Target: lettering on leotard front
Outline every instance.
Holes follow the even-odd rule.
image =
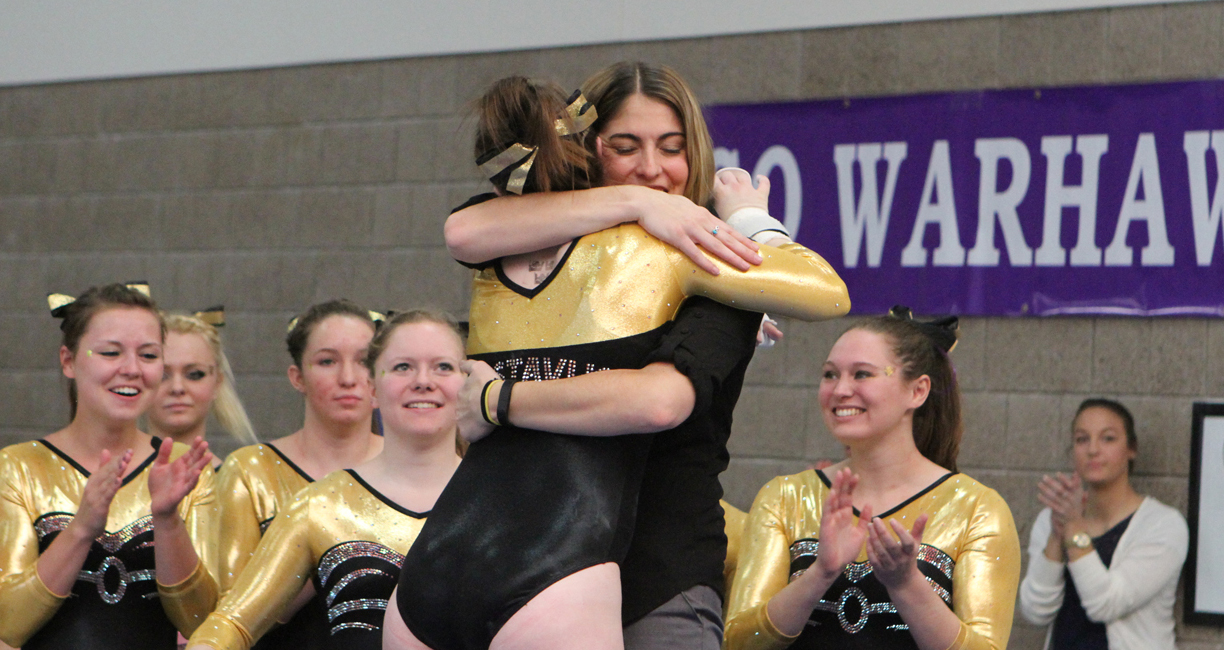
[[[543,381],[570,378],[581,375],[611,369],[607,367],[601,367],[591,363],[582,364],[574,359],[555,359],[548,357],[539,357],[534,356],[510,358],[498,361],[492,366],[495,371],[504,378],[522,381]]]

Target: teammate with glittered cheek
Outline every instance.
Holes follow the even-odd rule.
[[[137,429],[137,419],[150,405],[162,379],[164,330],[157,307],[142,291],[119,284],[92,288],[75,300],[67,297],[52,312],[62,319],[63,342],[59,355],[61,371],[70,383],[72,423],[40,440],[12,445],[0,453],[0,555],[0,640],[25,648],[175,648],[176,630],[189,635],[216,604],[216,586],[201,558],[210,525],[212,474],[207,444],[197,437],[190,446],[152,437]]]
[[[1009,508],[998,493],[955,469],[962,428],[959,391],[949,355],[956,342],[955,318],[929,323],[914,322],[906,308],[895,308],[890,316],[868,319],[852,327],[835,342],[825,362],[819,393],[820,409],[829,432],[847,449],[848,458],[828,468],[775,478],[761,489],[748,516],[728,613],[727,648],[738,649],[895,648],[999,650],[1007,645],[1011,627],[1020,563],[1018,538]]]

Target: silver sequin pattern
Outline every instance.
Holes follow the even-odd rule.
[[[382,545],[373,542],[363,541],[354,541],[341,544],[328,551],[320,560],[318,567],[318,572],[321,583],[326,584],[335,568],[345,561],[359,557],[370,557],[382,559],[392,563],[397,567],[402,566],[404,556]]]
[[[862,630],[872,614],[896,614],[896,607],[888,602],[870,603],[865,593],[855,585],[844,590],[837,603],[821,599],[816,605],[816,610],[835,614],[840,625],[847,632],[853,634]],[[951,581],[956,561],[935,547],[922,544],[917,554],[917,560],[934,567]],[[800,558],[818,556],[819,540],[803,539],[791,544],[790,553],[792,562]],[[859,582],[872,573],[873,569],[869,562],[856,562],[846,566],[842,574],[853,583]],[[948,604],[952,603],[952,595],[931,577],[923,576],[938,596]],[[853,599],[859,604],[861,613],[856,621],[849,621],[846,614],[846,603]],[[887,626],[889,630],[908,631],[908,624],[896,624]],[[801,569],[791,573],[791,582],[803,574],[805,570]]]
[[[329,607],[333,605],[340,592],[347,586],[359,578],[370,576],[384,576],[393,581],[397,581],[398,577],[380,569],[362,568],[351,572],[342,577],[329,592],[327,597],[326,602]]]
[[[368,599],[357,599],[343,602],[329,608],[328,613],[329,621],[334,621],[337,617],[350,612],[362,610],[374,610],[385,611],[389,603],[388,599]]]
[[[78,575],[78,581],[93,583],[101,599],[108,604],[114,605],[120,602],[126,593],[128,586],[137,582],[155,580],[155,570],[145,570],[129,572],[120,558],[113,556],[109,556],[104,559],[96,571],[81,571]],[[112,592],[107,590],[105,582],[106,574],[112,569],[116,570],[119,578],[116,589]]]

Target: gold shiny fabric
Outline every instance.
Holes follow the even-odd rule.
[[[37,576],[36,565],[39,555],[39,537],[34,524],[43,515],[56,512],[76,513],[88,478],[38,440],[9,446],[0,451],[0,620],[0,641],[19,647],[52,618],[64,600],[49,590]],[[215,606],[217,593],[214,579],[207,568],[209,532],[212,528],[213,469],[205,466],[196,486],[181,502],[179,509],[201,562],[187,579],[176,585],[157,584],[160,600],[168,618],[183,633],[190,634]],[[111,504],[105,529],[107,540],[121,539],[151,515],[151,503],[147,483],[150,464],[138,475],[127,481],[118,491]],[[173,448],[172,459],[188,451],[189,447],[176,443]],[[139,465],[145,459],[133,459],[133,465]],[[113,632],[99,629],[99,634]]]
[[[217,475],[217,507],[223,526],[217,526],[215,547],[217,556],[218,582],[222,595],[228,592],[255,551],[266,528],[277,513],[296,493],[310,484],[309,480],[288,464],[269,445],[257,444],[238,449],[227,457]]]
[[[963,474],[957,474],[889,515],[908,528],[921,513],[929,516],[922,543],[944,551],[954,562],[952,604],[962,628],[952,649],[1004,650],[1010,633],[1020,570],[1019,540],[1009,508],[998,493]],[[813,470],[775,478],[761,489],[752,507],[744,533],[734,587],[731,593],[724,646],[729,650],[779,649],[788,647],[796,638],[783,635],[769,620],[766,609],[768,601],[789,583],[791,544],[800,539],[819,539],[820,514],[828,489]],[[867,562],[865,546],[857,561]]]
[[[713,277],[701,270],[681,252],[655,239],[635,224],[626,224],[588,235],[574,242],[561,270],[530,300],[501,283],[494,265],[478,273],[474,281],[470,318],[482,327],[474,328],[469,339],[469,354],[593,343],[627,337],[653,330],[671,320],[685,297],[703,296],[734,307],[809,320],[826,319],[846,314],[851,304],[844,283],[824,258],[796,243],[779,247],[761,246],[762,264],[743,273],[714,258],[721,274]],[[541,302],[549,302],[548,314],[539,314]]]
[[[724,528],[728,541],[724,567],[725,593],[730,594],[736,570],[743,533],[747,518],[747,514],[724,500],[720,500],[720,504],[724,511]]]
[[[425,519],[413,517],[393,509],[366,489],[346,471],[337,471],[314,483],[293,497],[292,502],[276,517],[251,561],[249,570],[243,572],[231,591],[191,638],[189,645],[198,643],[217,649],[247,649],[270,629],[278,616],[317,572],[320,560],[328,550],[344,542],[361,541],[375,542],[402,556],[407,553],[425,523]]]

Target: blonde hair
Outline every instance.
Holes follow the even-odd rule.
[[[463,326],[448,312],[424,308],[419,308],[401,312],[388,312],[388,317],[378,329],[368,348],[365,363],[372,377],[374,377],[374,368],[379,357],[384,353],[392,335],[400,326],[418,323],[430,323],[438,325],[449,331],[456,337],[461,353],[464,353],[466,336]],[[468,445],[456,429],[455,444],[456,453],[462,458],[466,453]]]
[[[236,391],[233,371],[223,350],[219,334],[215,327],[194,316],[182,314],[164,314],[164,320],[168,332],[198,335],[208,344],[213,353],[221,379],[216,396],[210,407],[210,411],[225,430],[237,440],[245,444],[254,444],[258,441],[248,416]]]
[[[584,82],[582,91],[598,112],[598,118],[588,132],[587,147],[593,150],[595,137],[600,134],[606,123],[616,117],[631,96],[640,95],[662,102],[672,108],[684,129],[686,155],[689,169],[684,195],[697,205],[711,207],[714,172],[713,144],[699,104],[692,90],[679,74],[667,67],[627,61],[614,64],[595,73]]]

